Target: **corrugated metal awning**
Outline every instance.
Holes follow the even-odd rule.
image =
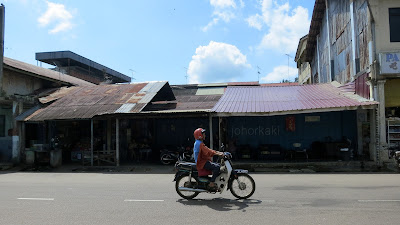
[[[341,110],[353,110],[360,106],[373,106],[378,104],[377,102],[368,100],[354,94],[342,92],[340,89],[330,84],[319,84],[315,85],[282,86],[278,87],[228,87],[225,93],[212,110],[217,113],[240,114],[279,114],[300,113],[324,111],[330,110],[334,111]]]
[[[168,82],[150,82],[146,83],[127,84],[111,85],[103,85],[87,87],[77,87],[65,88],[56,93],[51,97],[46,97],[46,101],[42,99],[43,102],[57,100],[45,108],[39,109],[34,112],[23,120],[25,121],[39,121],[52,120],[75,119],[89,119],[100,115],[124,113],[138,113],[159,94],[159,90],[163,89],[162,97],[157,97],[167,100],[175,100],[173,93],[169,86]]]

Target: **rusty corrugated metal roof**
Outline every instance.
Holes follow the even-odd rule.
[[[346,109],[366,105],[375,105],[379,103],[358,97],[352,97],[349,93],[345,93],[341,91],[336,87],[330,84],[318,84],[316,85],[302,85],[292,86],[270,87],[228,87],[225,93],[212,110],[219,113],[269,113],[295,111],[308,111],[321,109],[340,108]]]
[[[211,92],[207,93],[203,92],[204,95],[198,95],[198,90],[202,89],[206,89],[221,88],[225,89],[225,87],[219,87],[220,84],[214,85],[206,84],[208,85],[175,85],[171,87],[177,100],[173,102],[169,102],[169,109],[159,110],[157,105],[149,105],[146,107],[146,111],[150,111],[150,113],[176,113],[210,112],[215,105],[221,97],[223,92],[219,92],[222,94],[215,93],[211,94]],[[165,101],[164,104],[168,104]]]
[[[57,100],[47,107],[38,110],[26,118],[25,121],[38,121],[64,119],[88,119],[99,115],[123,113],[138,113],[158,94],[161,89],[166,88],[163,94],[165,100],[175,100],[173,93],[169,86],[168,82],[151,82],[147,83],[126,84],[112,85],[104,85],[85,87],[73,87],[60,89],[60,91],[49,97],[47,99],[41,98],[43,102]]]
[[[95,84],[76,78],[72,76],[48,69],[43,68],[26,63],[16,60],[10,58],[4,57],[3,61],[6,69],[8,65],[8,67],[27,72],[35,76],[45,79],[53,81],[59,81],[65,84],[69,84],[79,86],[91,86],[95,85]]]

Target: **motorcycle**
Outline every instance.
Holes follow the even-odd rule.
[[[177,162],[175,166],[177,171],[174,178],[176,191],[182,198],[189,199],[193,199],[200,193],[206,192],[214,194],[218,192],[222,194],[225,190],[230,190],[233,196],[239,199],[246,199],[252,196],[255,191],[255,183],[252,177],[249,175],[247,170],[239,169],[233,169],[232,162],[232,154],[225,151],[223,156],[220,160],[220,175],[216,178],[215,182],[217,186],[217,189],[208,187],[210,182],[210,173],[207,175],[200,174],[196,167],[196,163],[186,162]]]
[[[399,147],[395,148],[389,148],[389,158],[394,158],[397,169],[400,171],[400,151]]]
[[[162,164],[167,165],[171,164],[172,163],[184,161],[190,162],[194,162],[194,160],[192,152],[190,148],[191,147],[183,148],[185,147],[180,147],[176,150],[178,151],[173,151],[166,149],[161,150],[160,155],[160,160]]]

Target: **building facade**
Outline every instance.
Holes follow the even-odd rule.
[[[310,62],[312,83],[324,83],[336,81],[345,86],[352,86],[355,93],[363,97],[379,101],[378,109],[365,112],[359,111],[359,115],[367,114],[371,136],[363,140],[369,142],[369,147],[372,152],[377,163],[387,162],[389,157],[388,147],[400,147],[400,142],[396,141],[397,137],[396,131],[397,121],[400,116],[398,108],[400,104],[400,71],[398,67],[400,52],[400,2],[395,0],[342,0],[338,1],[328,0],[316,0],[306,46],[304,59],[297,61],[300,65]],[[389,129],[386,121],[392,121],[393,127]],[[392,136],[392,142],[388,143],[387,135]],[[363,145],[361,139],[359,146]]]

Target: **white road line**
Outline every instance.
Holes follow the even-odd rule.
[[[358,200],[358,202],[364,202],[362,203],[371,202],[400,202],[400,200]]]
[[[139,200],[131,199],[127,199],[123,201],[128,202],[162,202],[165,200]]]
[[[32,200],[47,201],[52,201],[55,199],[53,198],[16,198],[19,200]]]

